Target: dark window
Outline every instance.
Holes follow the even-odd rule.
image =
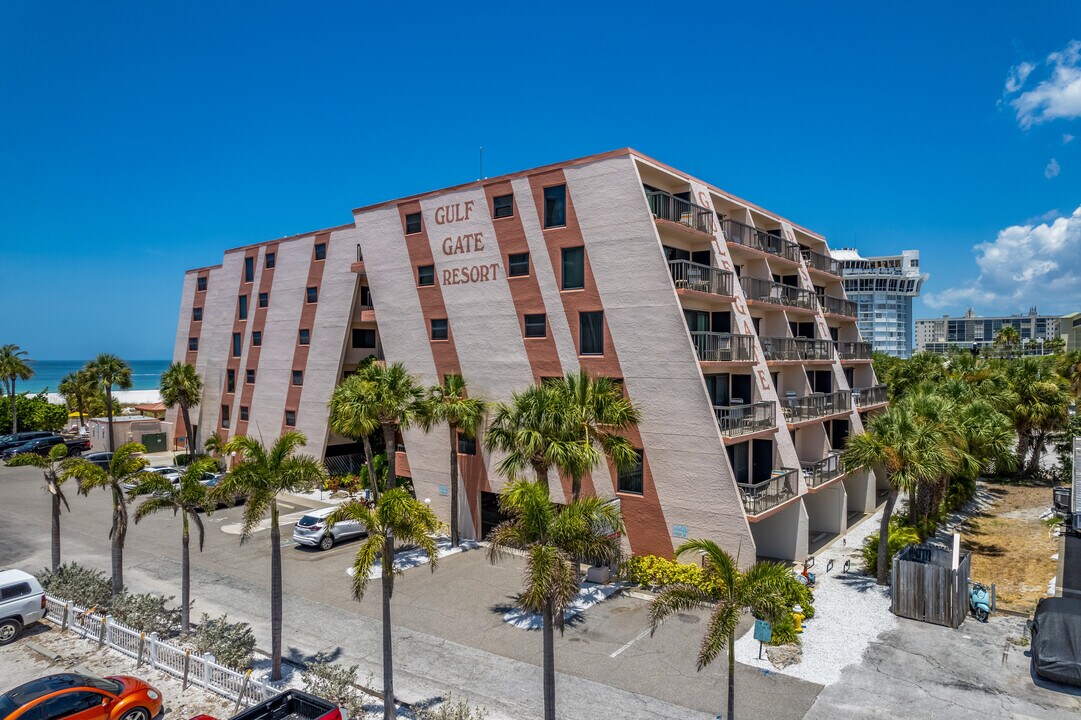
[[[749,450],[749,442],[745,442],[737,444],[730,445],[726,448],[733,471],[735,479],[737,483],[748,483],[750,479]]]
[[[299,370],[292,370],[292,384],[295,386],[303,386],[303,371]]]
[[[448,323],[447,319],[431,319],[431,340],[448,340]]]
[[[249,410],[248,406],[240,406],[240,410],[239,419],[242,421],[247,422],[249,419]]]
[[[249,283],[253,281],[254,275],[254,258],[249,256],[244,259],[244,281]]]
[[[593,312],[580,312],[580,355],[604,355],[603,310]]]
[[[241,320],[246,320],[248,313],[248,295],[242,295],[238,297],[238,318]]]
[[[566,189],[565,185],[560,185],[549,187],[544,189],[544,228],[558,227],[566,225]]]
[[[493,199],[493,214],[495,218],[500,218],[513,216],[513,193],[508,195],[496,196]]]
[[[408,214],[406,216],[406,234],[413,234],[421,232],[422,227],[421,212]]]
[[[300,329],[298,335],[298,341],[300,345],[310,345],[310,329]]]
[[[100,708],[105,696],[93,692],[81,691],[79,692],[69,692],[47,699],[42,706],[43,711],[42,720],[57,720],[96,708]]]
[[[197,291],[206,291],[207,287],[207,277],[203,276],[197,278]]]
[[[265,256],[265,269],[272,269],[275,267],[275,263],[276,257],[274,252],[268,252]]]
[[[189,337],[189,341],[188,346],[189,351],[198,351],[199,337]]]
[[[293,410],[285,410],[285,426],[290,427],[294,427],[296,423],[296,412]]]
[[[529,262],[529,252],[510,254],[508,257],[508,276],[514,277],[519,276],[528,276],[530,271]]]
[[[16,584],[0,589],[0,600],[7,600],[20,597],[31,594],[32,590],[29,584],[24,582]]]
[[[636,450],[637,458],[637,462],[631,466],[618,470],[617,488],[618,492],[641,494],[643,493],[643,454],[642,450]]]
[[[467,437],[461,433],[458,433],[458,453],[468,455],[476,455],[476,439]]]
[[[231,393],[235,393],[235,386],[236,374],[234,369],[227,369],[226,388],[226,392]]]
[[[370,289],[370,287],[366,285],[362,285],[360,289],[360,304],[362,308],[370,308],[374,307]]]
[[[232,333],[232,357],[240,357],[241,353],[241,339],[242,337],[240,333]]]
[[[258,294],[258,308],[268,308],[269,293],[267,292],[262,292]]]
[[[524,333],[526,338],[541,338],[546,337],[546,314],[526,314],[524,317]]]
[[[261,346],[262,342],[262,331],[253,331],[252,336],[252,346]]]
[[[203,316],[203,307],[193,307],[192,314],[192,321],[201,321]]]
[[[375,348],[375,329],[354,328],[352,331],[352,348]]]
[[[248,368],[246,371],[246,376],[245,380],[247,384],[255,384],[256,372],[254,368]]]
[[[308,287],[306,290],[306,302],[310,304],[311,303],[316,303],[318,300],[318,287]]]
[[[229,405],[224,405],[224,403],[221,407],[221,427],[226,428],[230,428],[230,411],[231,409]]]
[[[434,265],[427,265],[425,266],[419,266],[417,270],[417,284],[420,286],[431,286],[435,284],[434,275]]]
[[[562,289],[584,289],[584,247],[579,246],[562,249]]]
[[[325,260],[326,256],[326,252],[327,248],[326,243],[317,243],[314,247],[314,260],[319,261]]]

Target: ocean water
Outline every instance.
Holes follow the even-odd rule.
[[[68,361],[38,360],[31,363],[35,375],[27,381],[19,381],[16,387],[17,392],[25,392],[34,393],[42,391],[56,392],[58,385],[65,375],[81,369],[87,361]],[[160,374],[170,365],[170,360],[127,360],[132,369],[132,390],[153,390],[159,388]]]

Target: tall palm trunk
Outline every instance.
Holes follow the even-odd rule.
[[[393,589],[393,577],[391,573],[394,559],[394,540],[392,536],[388,536],[384,544],[384,552],[382,562],[382,628],[383,650],[383,682],[384,720],[394,720],[396,716],[393,683],[393,656],[391,614],[391,601]]]
[[[888,581],[888,570],[887,564],[888,550],[888,535],[890,519],[899,494],[897,489],[891,485],[880,524],[877,565],[877,584],[886,585]]]
[[[281,549],[278,508],[275,500],[271,504],[271,526],[270,531],[271,553],[271,621],[272,643],[272,666],[271,681],[281,680],[281,637],[283,621],[283,593],[282,582]]]
[[[114,506],[113,521],[113,528],[111,548],[111,568],[112,574],[111,583],[112,595],[119,595],[123,590],[123,551],[126,529],[123,522],[121,489],[114,484],[112,489]]]
[[[13,376],[10,380],[10,397],[12,421],[12,432],[13,434],[18,432],[17,419],[17,415],[16,394],[15,390],[16,384],[16,380]]]
[[[107,404],[107,420],[109,436],[109,451],[115,453],[115,440],[113,430],[113,409],[111,388],[111,384],[106,386]]]
[[[536,479],[542,483],[547,490],[549,487],[548,471],[549,469],[545,463],[535,461],[532,464]]]
[[[392,424],[386,424],[382,427],[383,431],[387,460],[387,489],[392,489],[397,486],[396,465],[396,426]]]
[[[365,435],[361,439],[367,467],[371,495],[373,502],[378,500],[380,495],[374,462],[374,457],[369,436]]]
[[[52,570],[55,574],[61,563],[61,549],[60,545],[61,501],[58,488],[53,484],[51,489],[52,493],[51,543],[51,556]]]
[[[186,633],[189,629],[190,615],[190,570],[189,547],[189,522],[187,512],[182,512],[183,520],[182,549],[182,598],[181,617],[182,631]]]
[[[1045,433],[1039,432],[1032,443],[1031,448],[1032,453],[1027,473],[1029,475],[1035,475],[1040,470],[1040,461],[1045,441]]]
[[[181,401],[180,404],[181,411],[187,430],[189,441],[188,454],[192,455],[199,450],[196,430],[191,423],[190,414],[190,409],[187,402]]]
[[[555,693],[554,644],[553,610],[551,601],[546,602],[542,611],[542,620],[543,650],[542,656],[543,670],[543,692],[544,720],[556,720]]]
[[[572,498],[576,501],[580,499],[581,490],[582,482],[582,476],[572,475]]]
[[[457,442],[457,428],[452,422],[449,426],[450,436],[450,457],[451,479],[450,500],[451,504],[450,521],[451,547],[458,547],[460,542],[459,519],[459,476]]]
[[[734,720],[734,686],[735,656],[734,652],[735,636],[733,631],[728,638],[728,683],[727,706],[727,720]]]

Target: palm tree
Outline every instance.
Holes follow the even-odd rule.
[[[202,481],[206,473],[217,472],[217,462],[207,457],[192,463],[187,467],[176,485],[163,476],[152,473],[153,478],[142,481],[130,491],[129,500],[139,496],[145,496],[133,515],[136,523],[151,514],[170,509],[174,515],[180,514],[182,521],[182,549],[181,628],[183,632],[188,632],[190,623],[190,568],[189,545],[189,518],[198,531],[199,551],[203,550],[205,531],[199,512],[205,510],[208,514],[212,511],[214,503],[209,500],[209,491]]]
[[[220,435],[216,433],[211,433],[207,438],[204,444],[204,449],[206,454],[216,458],[221,456],[225,449],[226,442],[222,439]],[[194,458],[194,450],[189,450],[190,457]],[[192,446],[193,449],[198,446]]]
[[[85,428],[84,416],[88,413],[89,401],[95,396],[97,389],[94,379],[84,369],[68,374],[60,381],[57,389],[60,394],[64,396],[71,409],[78,413],[80,428]]]
[[[993,341],[996,347],[1000,347],[1004,349],[1008,352],[1013,350],[1020,342],[1020,335],[1018,329],[1011,325],[1003,325]]]
[[[558,463],[566,467],[568,457],[574,450],[573,443],[568,440],[565,423],[556,406],[556,397],[550,383],[542,383],[513,394],[510,404],[500,403],[495,406],[494,416],[485,433],[485,446],[491,451],[501,452],[505,455],[497,467],[498,472],[507,477],[519,475],[528,468],[533,470],[536,479],[548,487],[549,469]]]
[[[13,434],[18,432],[16,397],[16,380],[28,380],[34,373],[30,365],[27,351],[21,350],[17,344],[0,345],[0,378],[3,382],[5,390],[9,397],[11,406],[12,430]]]
[[[1073,394],[1077,397],[1081,398],[1081,350],[1074,350],[1061,356],[1059,362],[1059,373],[1068,383]]]
[[[526,561],[523,588],[516,601],[518,606],[528,612],[540,614],[542,619],[544,719],[556,719],[555,690],[554,629],[557,625],[562,632],[565,612],[579,593],[576,558],[587,557],[606,564],[616,563],[620,555],[619,533],[623,531],[623,521],[616,505],[595,497],[581,498],[559,507],[550,501],[547,485],[543,481],[512,480],[500,494],[501,509],[510,517],[489,533],[489,559],[494,562],[503,558],[511,551],[525,552]]]
[[[6,464],[11,467],[24,466],[32,466],[42,469],[46,484],[45,489],[52,497],[51,528],[51,560],[53,573],[57,571],[61,563],[60,531],[61,503],[70,511],[70,507],[61,487],[67,478],[60,473],[68,455],[68,447],[64,444],[58,444],[51,448],[47,458],[33,453],[25,453],[13,456]]]
[[[381,428],[373,403],[375,392],[370,379],[362,371],[346,377],[335,389],[328,404],[330,429],[334,432],[362,443],[366,465],[369,469],[373,467],[374,459],[370,436]],[[378,483],[371,485],[372,497],[378,499],[380,490]],[[387,456],[394,452],[394,447],[386,447]]]
[[[225,476],[212,493],[212,499],[219,500],[244,495],[248,498],[243,518],[241,543],[250,538],[265,515],[270,513],[271,587],[272,680],[281,680],[282,582],[281,547],[277,494],[283,492],[304,492],[321,483],[325,475],[325,467],[312,456],[295,454],[296,450],[306,444],[306,437],[299,431],[284,433],[269,449],[253,437],[237,436],[228,441],[225,450],[238,453],[239,461]]]
[[[156,473],[148,472],[149,461],[142,455],[147,451],[140,443],[131,442],[120,446],[112,457],[107,471],[90,461],[80,458],[72,458],[64,464],[62,475],[64,479],[76,478],[79,482],[79,491],[86,496],[92,489],[101,488],[111,492],[113,501],[112,523],[109,536],[112,542],[111,552],[112,574],[112,591],[115,596],[123,591],[123,553],[128,525],[128,500],[124,491],[145,481],[159,477]]]
[[[113,408],[112,389],[114,385],[123,390],[131,388],[132,384],[132,369],[120,358],[112,354],[102,353],[87,364],[85,369],[105,391],[106,397],[106,406],[109,434],[109,450],[115,452],[115,439],[113,429]]]
[[[396,437],[399,431],[414,424],[423,412],[423,390],[400,361],[385,367],[375,363],[369,364],[357,373],[364,384],[363,390],[371,394],[365,402],[369,406],[361,415],[370,414],[377,422],[382,431],[387,457],[387,488],[394,488],[397,483],[395,460]]]
[[[450,523],[451,545],[456,548],[460,543],[459,518],[459,489],[458,438],[459,434],[467,438],[474,438],[485,415],[487,406],[483,400],[467,397],[466,383],[460,375],[450,374],[445,377],[443,385],[436,385],[429,388],[424,411],[420,416],[420,423],[426,431],[436,424],[445,422],[448,426],[450,445],[450,469],[451,479],[450,502],[451,508]]]
[[[200,404],[203,390],[203,381],[192,365],[184,362],[174,362],[162,374],[160,380],[160,391],[163,402],[168,409],[179,406],[188,434],[187,443],[190,454],[194,454],[199,447],[196,427],[192,425],[190,413],[191,408]]]
[[[1022,464],[1031,449],[1031,456],[1028,466],[1024,468],[1025,474],[1034,475],[1039,468],[1041,454],[1049,435],[1063,428],[1068,419],[1068,411],[1071,398],[1066,380],[1054,372],[1052,362],[1045,358],[1023,357],[1010,364],[1007,374],[1011,389],[1016,394],[1016,402],[1013,409],[1014,424],[1018,435],[1018,456]]]
[[[711,613],[697,659],[697,668],[699,672],[711,663],[726,646],[728,650],[728,672],[727,719],[735,718],[734,709],[735,633],[741,614],[746,611],[770,620],[775,620],[790,610],[786,602],[784,591],[792,571],[780,562],[758,562],[745,571],[740,570],[736,561],[712,540],[690,540],[677,548],[676,557],[691,552],[701,554],[704,576],[713,582],[710,590],[698,585],[678,584],[665,587],[650,605],[651,634],[663,619],[675,613],[708,608]]]
[[[420,548],[428,555],[431,569],[434,573],[438,558],[437,547],[432,535],[439,527],[439,521],[429,507],[415,499],[403,488],[390,488],[380,496],[373,510],[357,500],[344,503],[327,518],[328,528],[337,522],[349,520],[356,521],[368,529],[367,538],[358,550],[353,565],[353,594],[356,599],[362,599],[369,583],[371,571],[376,561],[381,559],[382,597],[383,678],[384,719],[389,720],[396,717],[393,686],[393,659],[391,609],[394,575],[401,572],[394,567],[395,541]]]

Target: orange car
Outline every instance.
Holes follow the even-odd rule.
[[[103,678],[74,673],[64,673],[47,676],[28,682],[0,696],[0,717],[4,720],[150,720],[160,713],[163,702],[161,693],[144,681],[130,676],[114,676]]]

